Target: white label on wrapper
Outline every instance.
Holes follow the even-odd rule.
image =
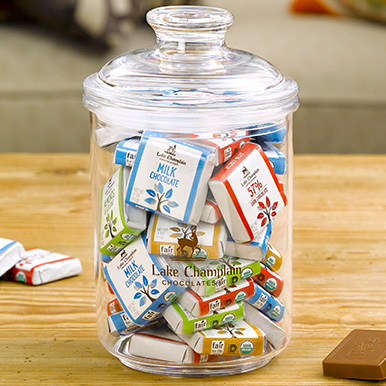
[[[211,343],[211,350],[210,354],[213,355],[222,355],[224,352],[225,342],[222,340],[216,340]]]
[[[261,309],[266,303],[268,299],[268,296],[263,293],[262,293],[259,298],[254,304],[255,307],[259,309]]]
[[[227,281],[225,277],[219,277],[221,278],[214,279],[213,281],[214,287],[215,285],[216,292],[227,287]]]
[[[203,320],[198,321],[194,323],[194,331],[199,331],[203,330],[207,328],[207,322],[204,318]]]
[[[210,311],[216,311],[220,309],[221,307],[221,301],[220,299],[216,299],[216,300],[209,303],[209,307]]]
[[[132,322],[129,317],[128,317],[126,313],[122,313],[121,316],[123,322],[126,327],[127,328],[131,327],[133,323]]]

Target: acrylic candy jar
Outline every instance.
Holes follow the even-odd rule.
[[[284,349],[291,336],[292,256],[292,114],[298,108],[297,84],[265,60],[246,52],[229,49],[225,44],[225,33],[234,20],[229,12],[220,8],[183,6],[157,8],[148,13],[147,20],[156,33],[157,41],[154,47],[129,52],[114,59],[84,81],[83,103],[90,113],[97,320],[99,338],[105,348],[127,366],[143,371],[172,375],[215,375],[240,373],[262,367]]]

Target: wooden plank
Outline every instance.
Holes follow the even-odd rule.
[[[113,385],[182,384],[181,378],[147,374],[128,369],[106,351],[98,341],[96,331],[94,289],[92,233],[89,157],[85,154],[0,154],[0,237],[20,240],[27,248],[38,247],[80,257],[85,272],[80,276],[38,287],[32,287],[0,280],[0,338],[3,346],[0,352],[0,385]],[[385,285],[386,259],[386,156],[337,156],[303,155],[295,157],[294,195],[293,324],[293,337],[287,348],[266,367],[252,372],[232,377],[217,377],[205,379],[205,383],[212,385],[359,385],[363,382],[323,377],[320,362],[352,328],[386,329]],[[196,378],[183,379],[184,384],[197,384]]]

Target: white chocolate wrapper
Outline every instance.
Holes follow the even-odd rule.
[[[232,238],[238,243],[251,242],[287,203],[286,197],[268,159],[259,145],[252,143],[247,143],[225,165],[209,182],[209,186],[218,205]]]
[[[166,273],[168,266],[161,257],[157,259],[154,255],[149,255],[146,249],[143,238],[139,237],[122,250],[104,269],[105,276],[123,309],[133,322],[139,325],[145,325],[156,318],[170,303],[174,301],[185,288],[178,285],[174,285]]]
[[[266,347],[265,333],[261,330],[253,325],[243,320],[232,323],[208,330],[202,331],[189,334],[179,335],[192,349],[201,354],[212,355],[250,355],[259,356],[264,354]]]
[[[131,204],[176,220],[195,225],[199,223],[207,195],[208,185],[214,166],[214,153],[203,147],[199,147],[183,141],[171,138],[166,138],[154,132],[145,132],[142,137],[130,176],[126,198],[126,202]]]
[[[2,238],[0,238],[0,276],[4,275],[8,271],[18,263],[25,256],[25,252],[24,248],[21,243],[16,241]]]
[[[219,208],[213,197],[212,193],[208,190],[208,195],[201,216],[200,221],[205,222],[211,224],[215,224],[220,220],[222,216]]]
[[[254,283],[252,279],[248,279],[246,280],[242,280],[224,289],[207,296],[201,296],[189,288],[180,295],[178,299],[178,303],[184,306],[192,315],[196,317],[207,314],[210,312],[217,311],[224,307],[230,306],[232,304],[243,301],[253,296],[255,292]]]
[[[218,259],[224,256],[226,240],[227,240],[227,231],[224,223],[220,222],[216,224],[209,224],[201,222],[197,225],[184,224],[180,222],[158,215],[152,215],[149,224],[147,231],[147,250],[151,253],[159,255],[166,255],[184,260],[188,259],[193,261],[211,259]]]
[[[25,252],[24,258],[20,261],[10,270],[6,273],[5,278],[11,280],[32,285],[39,285],[58,280],[81,274],[82,272],[82,267],[79,259],[61,254],[39,249],[32,249]]]
[[[283,347],[285,343],[286,339],[286,334],[284,330],[276,323],[268,318],[268,317],[248,303],[245,303],[245,320],[261,329],[266,335],[267,340],[275,349],[279,349]]]
[[[207,356],[198,354],[186,343],[174,333],[165,324],[161,324],[154,327],[148,328],[140,332],[133,335],[125,341],[122,344],[119,351],[123,354],[127,355],[131,355],[174,363],[196,363],[205,362],[209,359]]]
[[[234,321],[243,319],[244,315],[244,308],[243,303],[237,303],[202,316],[195,317],[177,301],[173,303],[163,312],[163,316],[172,330],[178,334],[186,334],[217,327],[226,324],[236,322]]]
[[[259,261],[263,261],[265,257],[267,251],[268,245],[272,231],[272,222],[270,222],[255,238],[252,242],[248,243],[238,243],[234,242],[231,238],[228,238],[226,245],[225,254],[229,256],[240,257],[247,259],[255,260]]]
[[[128,177],[130,169],[122,165],[107,182],[102,191],[101,214],[100,245],[100,251],[103,255],[114,256],[140,234],[147,227],[147,215],[146,211],[140,209],[125,203],[124,199]]]
[[[134,137],[129,139],[119,142],[115,149],[114,158],[114,163],[122,165],[129,167],[133,167],[136,155],[140,141],[140,137]]]

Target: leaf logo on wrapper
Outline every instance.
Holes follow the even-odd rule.
[[[244,330],[245,332],[245,328],[241,327],[237,327],[231,323],[221,326],[215,327],[212,327],[216,330],[218,330],[217,333],[218,334],[223,334],[230,333],[234,339],[238,337],[235,335],[244,335],[243,332]]]
[[[171,188],[165,192],[165,190],[162,183],[154,184],[154,190],[150,189],[145,190],[150,197],[143,200],[150,205],[156,204],[156,208],[155,210],[159,212],[163,212],[169,214],[171,213],[171,208],[175,208],[179,206],[175,201],[170,200],[173,194],[173,189]]]
[[[258,202],[258,207],[260,211],[260,212],[257,217],[257,219],[262,219],[261,226],[262,227],[268,223],[272,221],[272,220],[276,215],[275,209],[276,209],[278,205],[277,201],[272,204],[272,207],[271,204],[270,200],[267,195],[266,198],[266,205],[262,202]]]
[[[112,231],[116,232],[117,230],[115,226],[117,222],[117,217],[114,218],[113,211],[114,210],[111,210],[111,214],[107,213],[106,219],[106,223],[104,229],[106,230],[105,237],[106,238],[108,238],[110,234],[111,238],[112,238],[116,237],[115,236]]]
[[[168,236],[172,238],[177,238],[178,242],[177,254],[185,259],[189,258],[195,260],[206,260],[207,256],[206,250],[198,246],[199,242],[198,237],[205,235],[205,232],[201,231],[197,231],[197,226],[180,223],[178,223],[178,227],[171,227],[170,230],[174,232]]]
[[[134,295],[134,299],[139,299],[139,306],[142,306],[146,304],[147,300],[149,300],[153,303],[156,299],[151,296],[152,295],[156,295],[160,292],[158,290],[154,288],[157,284],[157,279],[152,280],[150,284],[149,284],[148,280],[144,274],[143,276],[143,284],[142,284],[138,281],[134,283],[134,287],[138,292]]]

